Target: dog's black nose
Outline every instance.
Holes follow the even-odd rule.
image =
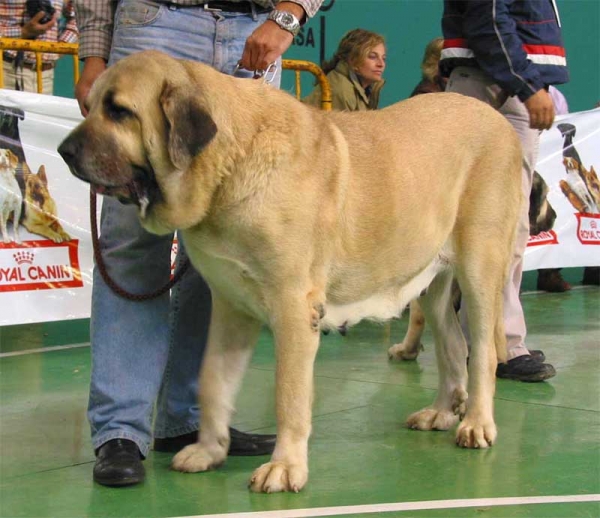
[[[67,137],[59,146],[57,150],[67,164],[68,165],[72,165],[75,158],[78,154],[79,146],[73,138]]]

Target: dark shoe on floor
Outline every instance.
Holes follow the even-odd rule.
[[[600,267],[584,267],[584,273],[582,281],[582,285],[591,285],[600,286]]]
[[[125,439],[113,439],[103,444],[97,451],[97,456],[93,471],[93,475],[94,481],[102,485],[109,486],[125,486],[137,484],[143,481],[145,477],[145,470],[142,461],[142,456],[138,447],[133,441]]]
[[[560,293],[571,290],[571,285],[563,279],[561,274],[560,269],[538,269],[537,289],[543,291],[554,293]]]
[[[534,360],[539,362],[542,363],[544,362],[546,358],[544,353],[540,350],[529,350],[529,352],[531,356]]]
[[[229,430],[231,440],[228,455],[235,456],[255,456],[271,454],[275,448],[276,435],[251,434],[242,432],[231,427]],[[179,451],[186,446],[197,442],[198,432],[191,432],[191,433],[169,438],[156,438],[154,441],[154,450],[161,452],[169,452],[174,453]]]
[[[556,372],[553,366],[538,360],[533,355],[524,355],[512,359],[505,363],[498,364],[496,374],[498,378],[510,379],[527,382],[539,382],[554,377]]]

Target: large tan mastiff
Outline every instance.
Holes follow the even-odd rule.
[[[99,78],[89,97],[89,115],[58,148],[74,175],[91,184],[98,192],[138,204],[140,221],[148,231],[159,234],[179,230],[194,266],[200,271],[212,289],[213,306],[208,345],[201,373],[201,439],[174,456],[173,468],[185,472],[205,471],[224,463],[229,447],[228,429],[237,392],[262,325],[267,324],[274,334],[276,353],[277,444],[271,460],[255,470],[249,485],[256,492],[300,491],[308,480],[307,455],[313,393],[313,367],[322,329],[354,324],[363,318],[386,319],[399,315],[408,302],[425,292],[420,301],[435,336],[439,370],[439,392],[432,405],[409,416],[407,425],[418,430],[449,429],[462,418],[455,435],[458,446],[486,449],[498,436],[492,410],[497,359],[505,354],[501,293],[509,263],[521,200],[521,152],[517,137],[506,120],[486,104],[457,94],[423,95],[371,113],[326,113],[304,105],[286,93],[256,81],[232,78],[197,63],[176,60],[156,52],[144,52],[118,62]],[[470,317],[471,349],[467,382],[467,346],[450,300],[452,276],[457,277]]]

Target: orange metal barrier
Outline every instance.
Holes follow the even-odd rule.
[[[305,71],[312,73],[315,76],[321,87],[322,94],[321,99],[321,109],[328,111],[332,110],[332,101],[330,84],[322,69],[317,65],[308,61],[298,60],[282,59],[282,69],[295,70],[295,78],[296,98],[301,99],[300,72]]]
[[[42,64],[41,53],[68,54],[73,55],[74,77],[74,82],[77,83],[79,79],[78,44],[64,43],[43,42],[32,40],[4,38],[0,38],[0,87],[4,87],[3,68],[3,50],[18,50],[34,52],[36,56],[37,88],[40,93],[42,90]],[[316,78],[321,87],[322,93],[321,107],[325,110],[331,110],[332,103],[330,86],[326,76],[320,67],[312,62],[300,60],[282,59],[282,69],[295,71],[295,80],[296,98],[301,99],[300,73],[304,71],[312,73]]]
[[[3,68],[3,50],[18,50],[34,52],[36,56],[37,87],[38,93],[42,91],[42,62],[41,53],[68,54],[73,55],[74,78],[75,84],[79,79],[79,75],[78,44],[70,43],[64,43],[44,42],[32,40],[4,38],[0,38],[0,87],[4,87]]]

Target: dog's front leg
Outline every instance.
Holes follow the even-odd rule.
[[[8,213],[6,214],[2,213],[4,214],[0,214],[0,230],[2,237],[3,242],[5,243],[9,243],[10,239],[8,235],[7,226]]]
[[[272,329],[274,334],[276,347],[276,398],[277,420],[277,443],[270,462],[262,465],[254,472],[250,482],[251,491],[258,492],[300,491],[308,480],[308,441],[311,429],[311,410],[313,395],[313,377],[314,363],[319,343],[319,334],[318,326],[314,326],[314,312],[310,304],[287,300],[280,300],[272,322]]]
[[[173,469],[184,472],[206,471],[223,463],[226,459],[230,441],[229,432],[229,425],[234,408],[235,399],[261,328],[260,322],[236,310],[213,291],[210,327],[207,346],[201,369],[199,383],[199,401],[201,410],[199,439],[197,443],[186,447],[175,456],[172,463]]]

